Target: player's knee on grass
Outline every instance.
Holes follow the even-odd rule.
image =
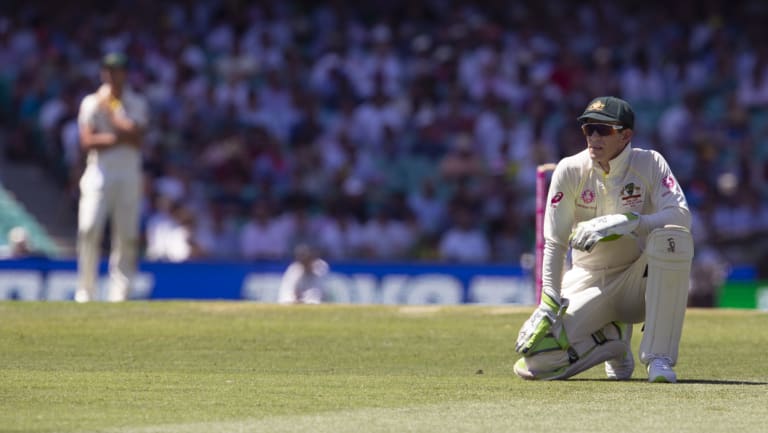
[[[540,352],[534,355],[521,358],[514,364],[514,372],[523,379],[534,380],[555,380],[566,379],[604,362],[609,359],[623,355],[629,348],[629,339],[622,339],[622,330],[615,323],[610,323],[598,331],[590,335],[586,339],[571,343],[577,356],[562,350],[556,350],[545,352]]]
[[[523,379],[534,380],[544,380],[551,379],[563,373],[570,364],[567,353],[560,350],[549,352],[541,352],[535,355],[521,358],[514,364],[514,372]]]

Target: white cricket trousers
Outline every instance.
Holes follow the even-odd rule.
[[[563,321],[570,343],[578,353],[583,353],[594,346],[592,334],[612,322],[638,323],[646,321],[641,348],[640,360],[644,363],[648,362],[648,356],[656,354],[668,357],[674,366],[677,360],[680,335],[679,330],[685,313],[687,293],[687,285],[674,284],[656,287],[648,282],[648,255],[644,253],[626,269],[589,270],[575,267],[566,272],[563,281],[563,296],[569,299],[570,303]],[[659,303],[666,305],[663,315],[657,311]],[[664,349],[646,353],[646,350],[660,347]],[[655,318],[650,324],[646,320],[648,315]],[[646,306],[649,299],[652,307],[650,312]],[[656,269],[650,272],[660,272]]]
[[[630,323],[638,323],[644,321],[646,312],[646,280],[645,276],[647,260],[644,254],[626,269],[589,270],[575,267],[566,272],[563,281],[563,296],[569,299],[570,304],[564,322],[568,337],[577,350],[585,350],[593,344],[592,334],[607,324],[614,321]]]
[[[130,286],[137,269],[139,234],[139,208],[142,186],[142,179],[140,173],[112,173],[108,174],[88,172],[92,168],[88,167],[80,183],[81,196],[79,201],[77,250],[78,256],[78,300],[97,300],[97,283],[103,236],[107,219],[111,224],[111,249],[109,259],[109,289],[108,300],[113,301],[125,300],[130,290]]]

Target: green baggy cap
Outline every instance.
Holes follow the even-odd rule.
[[[594,99],[589,103],[582,115],[577,118],[581,123],[589,119],[610,122],[617,122],[629,129],[633,129],[635,115],[629,103],[619,98],[612,96],[602,96]]]

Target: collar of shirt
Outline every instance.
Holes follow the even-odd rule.
[[[624,172],[629,163],[629,156],[632,151],[632,146],[630,141],[625,147],[614,159],[610,160],[610,173],[606,176],[613,176],[617,173],[621,173]],[[591,168],[605,174],[605,173],[601,166],[594,161],[592,159],[590,162]]]

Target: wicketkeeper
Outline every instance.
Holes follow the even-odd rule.
[[[664,158],[656,151],[632,148],[634,113],[627,101],[611,96],[594,98],[579,118],[587,149],[559,161],[552,176],[544,219],[544,247],[541,303],[519,332],[516,349],[523,357],[515,363],[514,370],[521,378],[541,380],[565,379],[604,362],[607,377],[625,381],[632,376],[635,363],[631,350],[632,324],[644,322],[639,360],[646,365],[650,382],[677,382],[672,367],[676,364],[688,293],[693,244],[690,232],[690,215],[685,196]],[[569,247],[572,251],[570,269],[565,265]]]

